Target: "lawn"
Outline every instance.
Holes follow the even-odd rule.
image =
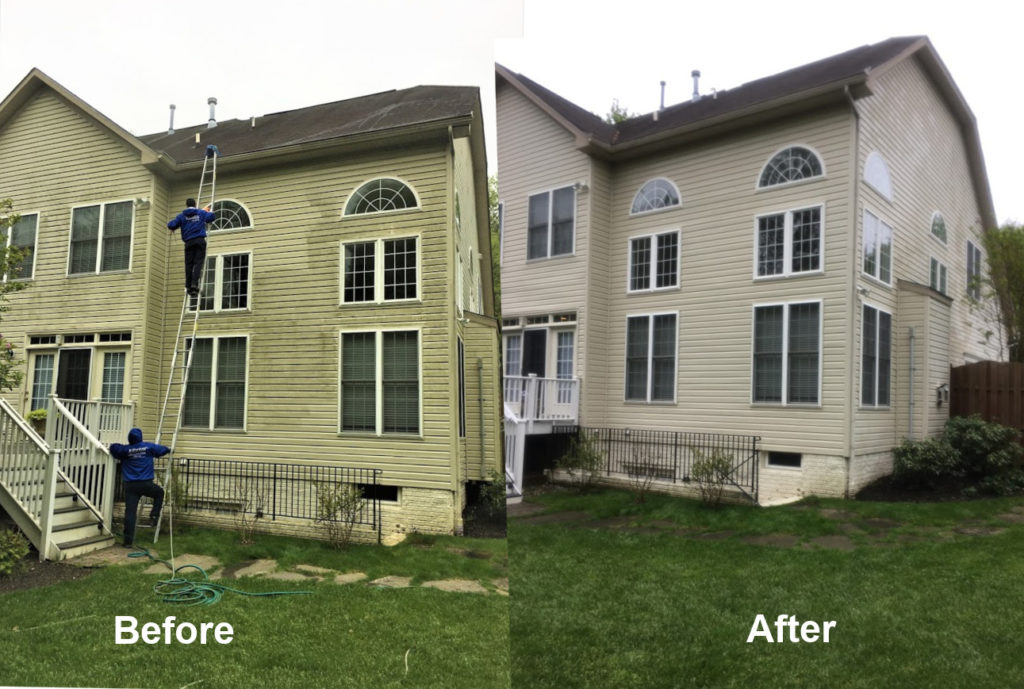
[[[162,602],[151,587],[167,575],[143,573],[151,562],[101,568],[84,579],[0,595],[0,684],[92,687],[213,688],[248,687],[444,687],[503,688],[508,686],[508,600],[493,583],[508,575],[505,540],[414,536],[396,547],[354,546],[339,552],[320,542],[258,535],[256,545],[241,546],[235,533],[193,529],[175,532],[175,552],[216,556],[226,568],[262,558],[276,559],[280,570],[295,570],[297,565],[310,565],[340,572],[364,572],[366,581],[338,586],[330,574],[321,581],[283,581],[252,577],[220,582],[249,592],[312,591],[309,595],[250,598],[229,592],[215,605],[190,607]],[[131,615],[141,622],[161,622],[171,614],[182,622],[229,622],[235,631],[232,644],[115,645],[115,616]],[[486,593],[455,593],[417,585],[440,579],[468,580],[484,586]],[[386,588],[366,583],[385,576],[412,577],[409,588]],[[194,570],[181,575],[200,577]]]
[[[606,490],[585,496],[559,490],[530,498],[538,514],[510,519],[512,686],[544,688],[719,687],[994,688],[1024,685],[1024,604],[1024,499],[927,504],[897,504],[814,499],[782,507],[725,506],[713,511],[694,501],[653,495],[640,505],[627,492]],[[746,641],[759,613],[773,626],[779,614],[795,615],[800,621],[836,622],[828,643]]]

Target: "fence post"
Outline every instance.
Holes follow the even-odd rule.
[[[59,457],[59,451],[50,449],[44,474],[43,491],[43,502],[40,516],[41,534],[39,553],[40,562],[46,560],[49,555],[51,544],[53,515],[55,498],[55,487]]]
[[[535,373],[529,373],[526,382],[526,390],[524,402],[524,417],[528,424],[528,431],[532,433],[534,420],[536,416],[537,394],[537,377]]]

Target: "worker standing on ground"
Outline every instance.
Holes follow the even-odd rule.
[[[159,518],[164,498],[164,489],[154,482],[154,459],[169,453],[170,449],[162,445],[143,441],[141,429],[132,428],[128,436],[128,445],[114,443],[109,446],[110,455],[121,462],[125,493],[124,545],[128,547],[133,546],[138,504],[141,497],[146,496],[153,499],[153,505],[150,516],[150,525],[155,527]]]
[[[204,268],[206,255],[206,224],[213,221],[216,215],[208,210],[196,208],[196,200],[190,197],[186,202],[186,208],[166,225],[170,231],[180,228],[181,232],[181,238],[185,244],[185,269],[186,289],[191,296],[197,296],[202,272]]]

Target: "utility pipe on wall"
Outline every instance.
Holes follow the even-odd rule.
[[[913,440],[914,401],[915,367],[915,332],[913,326],[909,330],[909,344],[910,348],[909,367],[909,373],[910,381],[908,402],[909,406],[908,439]]]

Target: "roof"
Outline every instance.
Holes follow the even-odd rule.
[[[215,128],[208,128],[206,124],[176,130],[170,134],[163,132],[139,137],[143,143],[180,163],[202,160],[206,144],[216,144],[220,157],[264,152],[301,145],[332,141],[346,137],[382,132],[470,116],[480,110],[477,87],[439,86],[417,86],[411,88],[391,91],[240,120],[220,121]],[[197,132],[201,138],[201,144],[194,143]]]

